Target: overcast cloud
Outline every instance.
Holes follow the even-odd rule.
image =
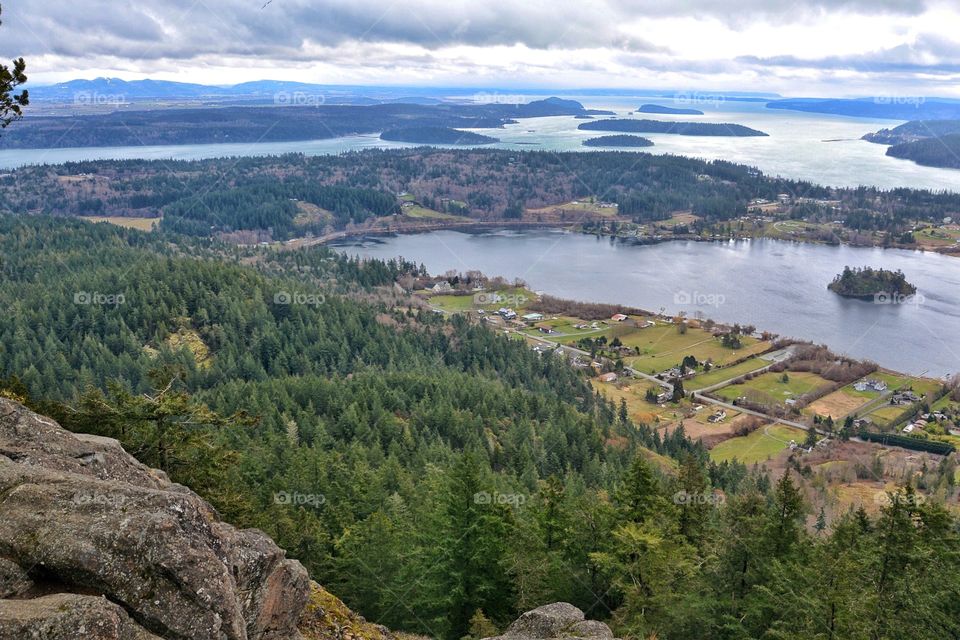
[[[790,95],[836,93],[841,86],[846,94],[885,93],[960,95],[960,3],[931,0],[590,0],[530,0],[525,2],[480,0],[271,0],[191,0],[5,0],[0,38],[0,55],[27,57],[31,79],[38,84],[105,74],[130,79],[148,77],[221,84],[268,78],[324,83],[437,84],[445,85],[672,88],[771,90]]]

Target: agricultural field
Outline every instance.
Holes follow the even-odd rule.
[[[561,204],[526,210],[525,217],[543,218],[545,216],[551,216],[560,213],[575,213],[614,218],[618,213],[618,207],[613,203],[602,203],[593,198],[577,200]]]
[[[950,225],[938,228],[928,227],[914,233],[914,236],[920,246],[936,248],[960,245],[960,226],[956,225]]]
[[[528,289],[517,286],[496,291],[484,291],[462,295],[440,294],[433,294],[429,291],[421,292],[427,295],[430,303],[434,306],[450,313],[464,312],[481,309],[488,311],[495,311],[502,307],[509,307],[520,313],[528,303],[534,301],[538,295]]]
[[[744,356],[763,352],[769,348],[769,344],[746,336],[742,337],[743,346],[736,350],[724,347],[718,339],[708,332],[698,328],[689,328],[682,335],[675,324],[659,324],[656,326],[633,330],[618,337],[628,347],[640,347],[640,355],[626,358],[627,364],[645,373],[656,374],[679,364],[685,356],[692,355],[702,362],[710,360],[715,364],[721,365],[743,358]]]
[[[776,404],[783,405],[787,399],[798,398],[816,389],[834,384],[814,373],[806,372],[787,372],[787,381],[783,382],[783,373],[767,372],[741,384],[730,385],[712,393],[717,396],[727,401],[732,402],[745,396],[752,401],[762,404]]]
[[[873,401],[881,397],[880,393],[872,390],[857,391],[851,383],[812,403],[804,409],[804,413],[810,415],[831,416],[834,421],[841,420],[863,408]]]
[[[674,214],[671,218],[661,221],[656,221],[655,226],[670,228],[677,226],[690,225],[700,219],[695,215],[689,212],[679,212]]]
[[[107,223],[126,228],[134,229],[142,231],[151,231],[154,227],[160,223],[160,218],[109,216],[84,216],[83,219],[92,223]]]
[[[430,209],[419,204],[414,205],[402,208],[403,215],[411,218],[449,220],[468,220],[468,218]]]
[[[749,435],[729,439],[720,443],[710,451],[710,458],[717,462],[728,461],[736,459],[745,464],[762,463],[778,456],[787,449],[791,440],[802,442],[806,437],[806,431],[783,425],[776,424],[761,427]]]
[[[699,374],[691,380],[683,382],[686,390],[697,390],[739,377],[770,365],[772,363],[759,357],[754,357],[732,366],[726,367],[717,367],[708,372]]]

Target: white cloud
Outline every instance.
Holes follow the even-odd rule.
[[[230,83],[265,77],[335,83],[576,86],[686,87],[778,91],[791,94],[836,91],[842,78],[853,93],[888,83],[922,86],[925,94],[954,94],[960,63],[955,25],[960,24],[960,8],[955,3],[932,0],[641,0],[533,0],[512,4],[495,0],[275,0],[262,8],[263,0],[5,0],[0,45],[2,57],[26,56],[31,79],[36,83],[99,75],[162,78],[213,83]]]

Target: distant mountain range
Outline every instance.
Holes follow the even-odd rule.
[[[444,87],[411,87],[319,84],[288,81],[260,80],[233,85],[209,85],[148,79],[128,81],[116,78],[74,79],[52,85],[28,86],[33,101],[81,104],[85,101],[122,103],[142,101],[205,100],[220,102],[241,101],[254,101],[262,104],[284,99],[283,94],[303,100],[321,97],[324,104],[350,104],[359,105],[401,102],[409,104],[436,104],[444,101],[504,104],[532,101],[535,97],[557,95],[636,96],[672,98],[679,96],[704,97],[711,100],[748,101],[760,102],[780,98],[777,94],[753,92],[714,92],[708,93],[679,90],[575,89],[523,89]]]
[[[766,103],[768,108],[856,117],[864,117],[903,120],[933,120],[960,119],[960,100],[940,98],[878,96],[873,98],[845,99],[828,99],[802,98],[777,100]]]

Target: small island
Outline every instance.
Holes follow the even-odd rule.
[[[696,109],[688,108],[678,108],[655,104],[645,104],[640,106],[637,110],[638,113],[668,114],[677,115],[704,115],[704,112]]]
[[[907,281],[902,271],[893,271],[868,267],[858,268],[853,268],[846,266],[841,274],[837,275],[833,281],[828,285],[828,289],[841,296],[884,303],[897,303],[917,292],[916,287]]]
[[[409,127],[393,129],[382,132],[380,136],[382,140],[423,144],[470,145],[490,144],[500,142],[497,138],[446,127],[422,126],[424,127]]]
[[[696,136],[751,137],[758,136],[767,136],[768,134],[742,125],[729,123],[712,123],[672,122],[644,119],[606,119],[583,123],[578,126],[580,130],[603,131],[611,131],[629,133],[657,133]]]
[[[601,136],[587,139],[582,142],[582,146],[593,147],[615,147],[628,148],[647,147],[654,146],[654,143],[649,139],[639,136],[623,134],[621,135],[615,135]]]

